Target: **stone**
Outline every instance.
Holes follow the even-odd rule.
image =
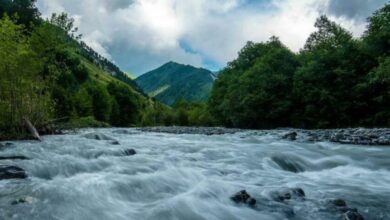
[[[245,191],[247,190],[243,190],[237,193],[232,196],[231,195],[231,200],[232,200],[236,203],[241,203],[246,204],[250,207],[254,208],[256,205],[257,200],[253,198]]]
[[[273,192],[275,193],[271,196],[273,197],[275,201],[281,202],[285,202],[286,200],[297,199],[301,199],[301,200],[305,198],[305,192],[300,188],[292,188],[278,192]]]
[[[136,154],[136,151],[133,149],[128,149],[124,151],[124,154],[127,156],[131,156]]]
[[[112,141],[111,144],[114,145],[120,145],[120,142],[118,141]]]
[[[336,199],[332,201],[332,204],[336,206],[337,207],[347,207],[347,205],[345,201],[341,199]]]
[[[356,211],[358,210],[349,210],[351,211],[347,211],[346,214],[345,212],[343,216],[344,220],[364,220],[363,216],[358,212]]]
[[[10,204],[15,205],[26,203],[27,204],[31,204],[33,203],[35,199],[33,197],[27,196],[25,197],[23,197],[15,200]]]
[[[249,206],[254,207],[255,206],[257,201],[255,201],[257,200],[253,198],[249,198],[247,202]]]
[[[90,133],[83,135],[84,138],[96,140],[101,140],[114,141],[118,141],[113,138],[101,133],[95,132],[91,133]]]
[[[0,166],[0,180],[9,179],[23,179],[27,178],[27,175],[24,169],[15,166],[1,165]]]
[[[298,132],[292,131],[294,132],[289,132],[283,135],[282,138],[285,139],[293,141],[297,140],[296,139],[298,134],[296,133]]]

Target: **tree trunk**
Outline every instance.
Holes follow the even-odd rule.
[[[36,129],[32,124],[29,119],[25,117],[24,120],[25,123],[27,128],[32,136],[33,137],[37,140],[42,141],[42,140],[39,134]]]

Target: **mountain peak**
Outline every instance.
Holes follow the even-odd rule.
[[[171,105],[179,98],[183,98],[188,101],[206,101],[211,90],[214,81],[213,74],[211,71],[201,68],[197,68],[190,65],[181,64],[173,61],[170,61],[158,68],[142,75],[136,79],[137,84],[147,93],[151,96],[166,104]]]

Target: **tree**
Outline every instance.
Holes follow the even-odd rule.
[[[0,19],[5,13],[12,17],[16,18],[16,23],[22,25],[27,28],[27,30],[31,31],[32,30],[34,26],[38,25],[41,21],[40,16],[39,18],[40,14],[35,4],[36,4],[36,0],[1,0],[0,7]]]
[[[254,128],[274,127],[288,124],[289,120],[288,116],[291,110],[290,92],[292,88],[292,81],[293,75],[298,64],[295,54],[288,50],[276,37],[272,37],[267,43],[262,43],[256,44],[249,42],[241,51],[237,59],[229,64],[227,68],[223,70],[215,84],[210,98],[209,105],[211,113],[217,118],[224,118],[221,122],[226,126]]]
[[[50,116],[52,107],[49,95],[46,88],[46,82],[40,77],[39,72],[41,71],[42,65],[34,52],[32,51],[28,40],[23,33],[23,27],[14,23],[8,16],[4,16],[0,21],[0,95],[0,129],[8,128],[16,133],[21,133],[23,130],[23,118],[29,118],[35,124],[40,124],[47,120]]]
[[[78,28],[74,26],[74,19],[69,17],[67,13],[63,12],[59,14],[53,13],[49,21],[51,24],[56,26],[62,29],[68,35],[72,38],[77,40],[81,39],[81,36],[83,35],[76,35],[77,31],[78,33]]]
[[[93,113],[95,118],[99,121],[105,122],[109,122],[111,114],[112,108],[112,99],[110,95],[105,87],[101,85],[88,84],[86,88],[87,88],[88,94],[91,96],[93,105]]]
[[[390,4],[386,4],[384,7],[375,12],[372,16],[368,18],[368,30],[365,32],[364,37],[365,48],[372,57],[376,58],[390,55]]]
[[[300,56],[302,65],[297,71],[294,77],[294,95],[297,107],[301,111],[296,111],[293,119],[296,126],[315,127],[328,127],[351,126],[356,122],[353,118],[359,111],[359,107],[354,105],[352,101],[355,97],[354,86],[365,76],[359,74],[359,61],[360,53],[357,41],[353,39],[351,34],[323,15],[317,21],[315,25],[318,29],[316,33],[311,34]],[[338,119],[334,120],[336,114]]]
[[[137,118],[141,115],[139,113],[140,109],[138,97],[134,93],[127,85],[116,82],[111,82],[107,87],[109,93],[113,98],[113,113],[116,113],[111,116],[111,124],[118,126],[128,126],[137,122]]]

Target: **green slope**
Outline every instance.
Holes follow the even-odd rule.
[[[192,67],[194,66],[180,64],[173,62],[169,62],[158,68],[142,75],[135,80],[138,85],[150,96],[166,104],[171,105],[178,99],[182,98],[188,101],[205,101],[207,100],[213,84],[215,76],[211,71],[205,69]]]

